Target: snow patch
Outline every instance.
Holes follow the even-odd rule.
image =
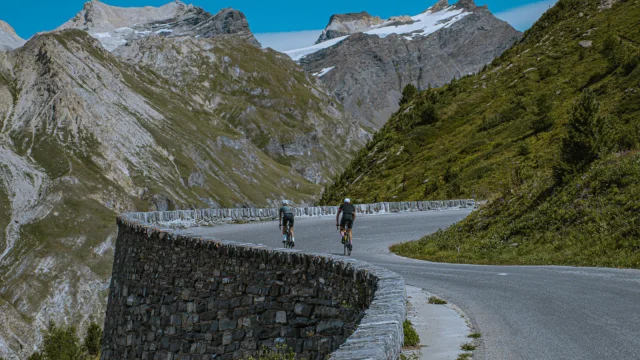
[[[322,69],[321,71],[313,74],[313,76],[320,77],[324,76],[325,75],[329,72],[335,68],[335,66],[333,66],[331,67]]]
[[[411,17],[413,24],[393,25],[393,21],[388,20],[381,25],[363,33],[373,35],[377,35],[382,38],[386,37],[392,34],[405,35],[404,39],[411,40],[417,37],[429,35],[443,28],[449,27],[471,13],[450,7],[440,11],[434,12],[428,10],[418,15]],[[291,57],[294,61],[298,61],[307,55],[334,46],[350,36],[343,36],[303,48],[286,51],[284,53]]]
[[[155,31],[156,34],[169,33],[173,33],[173,30],[167,29],[163,29]]]
[[[101,33],[94,33],[93,35],[94,37],[100,39],[109,38],[113,37],[110,35],[112,34],[108,32],[105,32]]]

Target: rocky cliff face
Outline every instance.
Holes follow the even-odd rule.
[[[316,43],[320,43],[324,41],[352,34],[366,31],[376,26],[383,24],[384,21],[379,17],[374,17],[366,12],[359,13],[339,14],[331,16],[329,23],[323,31]]]
[[[425,12],[399,22],[398,18],[389,19],[364,31],[353,34],[342,32],[343,36],[325,40],[311,47],[286,52],[294,59],[298,61],[307,71],[319,77],[353,115],[365,125],[379,128],[385,123],[391,114],[397,110],[403,87],[410,83],[422,88],[441,85],[453,79],[478,71],[518,40],[521,34],[505,22],[494,17],[486,7],[477,7],[472,0],[459,1],[451,7],[446,0],[441,0]]]
[[[151,36],[160,36],[171,37],[190,36],[200,38],[218,37],[232,35],[243,38],[255,45],[260,45],[251,32],[245,16],[241,12],[231,9],[224,9],[213,15],[200,8],[177,1],[158,7],[126,8],[116,7],[107,5],[97,0],[93,0],[86,3],[83,9],[73,18],[58,28],[58,30],[69,29],[79,29],[87,32],[99,40],[104,47],[110,51],[130,41]]]
[[[14,29],[8,24],[0,19],[0,50],[11,50],[19,47],[25,44],[25,40],[21,38],[16,34]]]
[[[298,203],[312,202],[322,183],[340,171],[369,135],[354,124],[332,97],[288,57],[274,51],[258,49],[244,34],[212,37],[180,36],[152,36],[130,39],[110,53],[84,31],[71,29],[38,35],[19,49],[0,54],[0,259],[0,357],[26,358],[41,340],[40,330],[49,320],[79,324],[82,332],[90,317],[102,317],[112,262],[116,214],[125,211],[255,205],[267,206],[286,196]],[[89,15],[88,29],[99,23],[102,31],[124,23],[106,22]],[[221,31],[235,31],[232,27],[220,26]],[[235,12],[227,11],[225,16],[234,17]]]

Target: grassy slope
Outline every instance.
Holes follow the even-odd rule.
[[[617,153],[595,163],[563,187],[553,186],[550,169],[557,163],[559,147],[572,104],[584,88],[592,88],[601,104],[601,112],[610,116],[620,129],[622,147],[630,149],[638,148],[638,130],[640,123],[640,66],[615,67],[607,56],[612,52],[604,50],[607,38],[612,38],[631,58],[640,59],[640,1],[619,2],[610,10],[598,11],[599,1],[581,1],[561,0],[526,33],[524,39],[478,75],[466,77],[442,88],[424,91],[398,112],[336,182],[326,190],[322,202],[332,202],[345,195],[368,201],[376,200],[469,197],[492,200],[488,205],[452,228],[416,242],[393,247],[398,254],[438,261],[514,264],[559,264],[640,267],[640,246],[638,204],[640,190],[634,182],[640,172],[639,157],[634,151]],[[555,121],[551,130],[535,133],[530,124],[540,115],[538,99],[550,95],[549,117]],[[416,125],[416,117],[430,102],[435,104],[440,121],[432,125]],[[593,41],[593,47],[583,48],[578,44],[585,39]]]
[[[604,112],[616,114],[625,123],[638,118],[637,95],[626,90],[637,86],[638,71],[626,77],[611,73],[600,50],[609,33],[624,37],[625,45],[637,50],[640,39],[638,28],[639,5],[634,1],[617,4],[614,9],[598,12],[598,1],[593,0],[588,7],[577,1],[562,1],[525,34],[523,41],[509,50],[479,74],[466,77],[440,88],[424,91],[394,114],[388,123],[358,155],[333,186],[327,187],[321,202],[332,203],[347,195],[362,201],[401,199],[409,200],[466,197],[493,199],[504,193],[516,164],[530,172],[547,171],[554,162],[572,103],[584,87],[594,87]],[[549,132],[535,133],[529,128],[537,108],[536,100],[545,95],[550,97],[550,115],[556,122]],[[431,125],[418,125],[415,120],[429,102],[434,102],[441,121]],[[578,43],[583,40],[593,40],[592,48],[582,48]],[[561,4],[576,4],[575,8]],[[591,28],[590,36],[584,36]]]

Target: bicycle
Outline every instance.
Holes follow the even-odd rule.
[[[288,223],[285,228],[286,239],[284,242],[285,249],[286,248],[292,248],[296,245],[295,244],[292,240],[291,229],[290,231],[290,226]]]
[[[343,249],[345,257],[346,256],[350,256],[353,248],[351,235],[347,228],[345,230],[341,239],[344,249]]]

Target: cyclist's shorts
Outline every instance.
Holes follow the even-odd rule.
[[[347,229],[351,229],[353,225],[353,215],[351,214],[343,214],[341,219],[340,226]]]
[[[288,222],[290,227],[293,227],[294,225],[294,215],[291,213],[285,213],[284,215],[283,213],[283,218],[282,223],[284,227],[286,227]]]

